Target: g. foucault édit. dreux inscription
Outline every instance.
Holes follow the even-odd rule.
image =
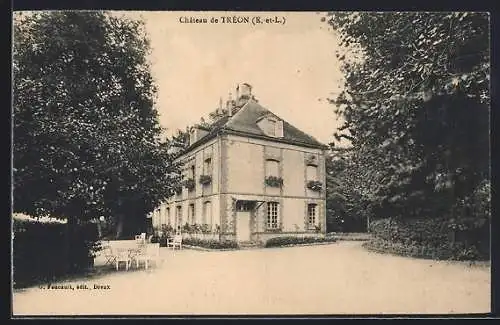
[[[39,288],[45,290],[110,290],[111,286],[108,284],[88,284],[84,283],[80,284],[54,284],[50,283],[46,285],[40,285]]]

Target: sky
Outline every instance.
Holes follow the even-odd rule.
[[[326,144],[333,140],[333,134],[341,122],[334,113],[334,106],[325,99],[334,97],[340,90],[342,75],[339,69],[340,65],[335,56],[337,37],[326,23],[320,21],[323,14],[312,12],[183,12],[140,12],[118,12],[114,14],[144,19],[152,50],[150,57],[152,72],[158,88],[157,106],[160,116],[160,124],[165,128],[168,135],[194,124],[217,108],[220,97],[225,102],[230,92],[235,93],[236,84],[246,82],[253,86],[252,92],[262,105],[283,119]],[[278,16],[285,24],[222,23],[221,16],[249,17],[250,21],[257,16],[263,20]],[[206,18],[208,23],[181,23],[179,19],[188,20],[192,18]],[[212,18],[218,19],[219,23],[209,23]]]

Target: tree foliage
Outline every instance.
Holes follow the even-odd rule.
[[[349,174],[356,174],[358,193],[370,203],[369,208],[376,215],[386,217],[432,216],[446,214],[468,214],[466,203],[482,184],[489,179],[489,82],[490,78],[489,17],[483,13],[441,13],[407,12],[378,13],[372,12],[349,13],[330,13],[328,23],[339,33],[341,50],[338,54],[345,78],[345,87],[338,97],[330,101],[336,106],[336,113],[342,116],[345,122],[336,135],[337,139],[346,138],[352,143],[349,152]]]
[[[14,27],[13,71],[14,85],[14,210],[37,216],[49,214],[55,217],[86,220],[100,216],[140,220],[171,193],[177,171],[168,152],[168,143],[162,142],[157,110],[154,106],[156,90],[146,57],[149,50],[149,42],[146,36],[143,22],[116,17],[103,12],[41,12],[16,17]]]

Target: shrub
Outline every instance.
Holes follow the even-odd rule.
[[[378,238],[400,243],[422,242],[424,241],[430,244],[434,244],[438,245],[448,240],[448,231],[447,224],[445,219],[417,219],[401,220],[387,218],[370,222],[370,230],[373,235]]]
[[[98,232],[95,224],[90,223],[78,225],[69,234],[67,224],[55,223],[44,223],[29,221],[21,221],[14,219],[13,224],[14,237],[13,244],[14,287],[21,287],[33,284],[39,281],[49,281],[65,275],[82,273],[92,266],[95,253],[101,249],[98,239]]]
[[[202,226],[198,224],[192,224],[190,227],[190,232],[193,233],[200,233],[202,230]]]
[[[266,248],[273,247],[278,247],[292,245],[296,245],[312,243],[335,242],[336,242],[336,239],[332,237],[304,237],[286,236],[281,237],[275,237],[270,239],[266,241],[265,246]]]
[[[474,245],[467,246],[462,243],[446,243],[436,247],[414,243],[412,244],[406,244],[394,242],[378,238],[376,238],[363,244],[363,246],[370,250],[382,253],[389,253],[403,256],[439,260],[488,260],[489,257],[480,252]]]
[[[211,226],[208,224],[202,224],[200,228],[201,228],[201,232],[204,234],[207,234],[212,232]]]
[[[183,227],[182,226],[182,231],[188,233],[192,232],[191,231],[191,225],[190,227],[189,223],[185,223]]]
[[[371,222],[370,229],[375,239],[365,245],[372,250],[385,251],[406,256],[439,259],[464,260],[489,259],[489,223],[479,223],[470,224],[466,226],[458,227],[455,221],[443,218],[435,219],[417,219],[399,220],[387,218]]]
[[[183,244],[213,249],[235,249],[239,248],[239,246],[237,242],[233,240],[221,240],[223,241],[215,240],[208,240],[193,238],[185,238],[187,239],[183,239]]]
[[[168,238],[172,237],[173,232],[174,234],[174,229],[170,224],[166,225],[167,224],[162,224],[161,227],[161,229],[163,233]]]
[[[155,234],[151,237],[150,242],[153,243],[160,243],[160,247],[166,247],[167,245],[167,240],[168,236],[164,233],[161,235]]]

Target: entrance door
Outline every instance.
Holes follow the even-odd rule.
[[[236,225],[237,227],[236,232],[237,240],[240,241],[250,241],[250,221],[251,211],[238,211],[236,215]]]

